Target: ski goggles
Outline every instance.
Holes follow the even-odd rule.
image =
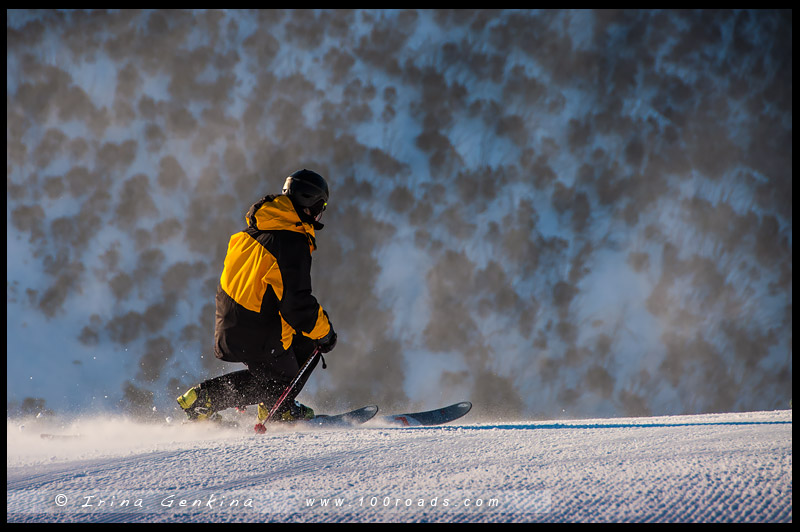
[[[309,213],[313,217],[315,221],[319,222],[323,214],[327,207],[327,202],[323,201],[320,207],[316,206],[320,204],[318,204],[311,208],[306,209]]]

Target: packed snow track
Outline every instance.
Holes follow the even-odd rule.
[[[43,439],[37,422],[7,421],[7,514],[9,522],[792,522],[792,412],[783,411],[641,418],[462,424],[469,416],[453,424],[437,427],[394,428],[371,422],[356,429],[270,432],[265,435],[215,428],[137,424],[118,419],[84,419],[60,430],[61,438]]]

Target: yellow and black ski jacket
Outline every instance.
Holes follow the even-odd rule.
[[[253,205],[246,215],[247,229],[233,235],[230,239],[216,298],[215,355],[222,360],[233,362],[252,362],[263,360],[264,355],[275,349],[289,349],[296,334],[301,334],[313,340],[323,338],[332,328],[327,316],[312,294],[310,270],[311,266],[311,254],[316,248],[314,225],[300,219],[289,197],[281,195],[268,195]]]

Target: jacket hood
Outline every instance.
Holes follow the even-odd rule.
[[[267,195],[252,206],[246,215],[246,222],[248,226],[259,230],[270,231],[278,230],[295,232],[307,235],[312,252],[316,248],[315,229],[321,229],[323,225],[316,222],[308,222],[301,219],[289,197],[282,195]]]

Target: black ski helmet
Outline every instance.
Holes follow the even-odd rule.
[[[295,205],[301,209],[308,208],[312,217],[316,218],[325,210],[329,196],[329,189],[326,181],[322,176],[310,170],[304,169],[295,172],[287,177],[283,186],[282,193],[290,198]]]

